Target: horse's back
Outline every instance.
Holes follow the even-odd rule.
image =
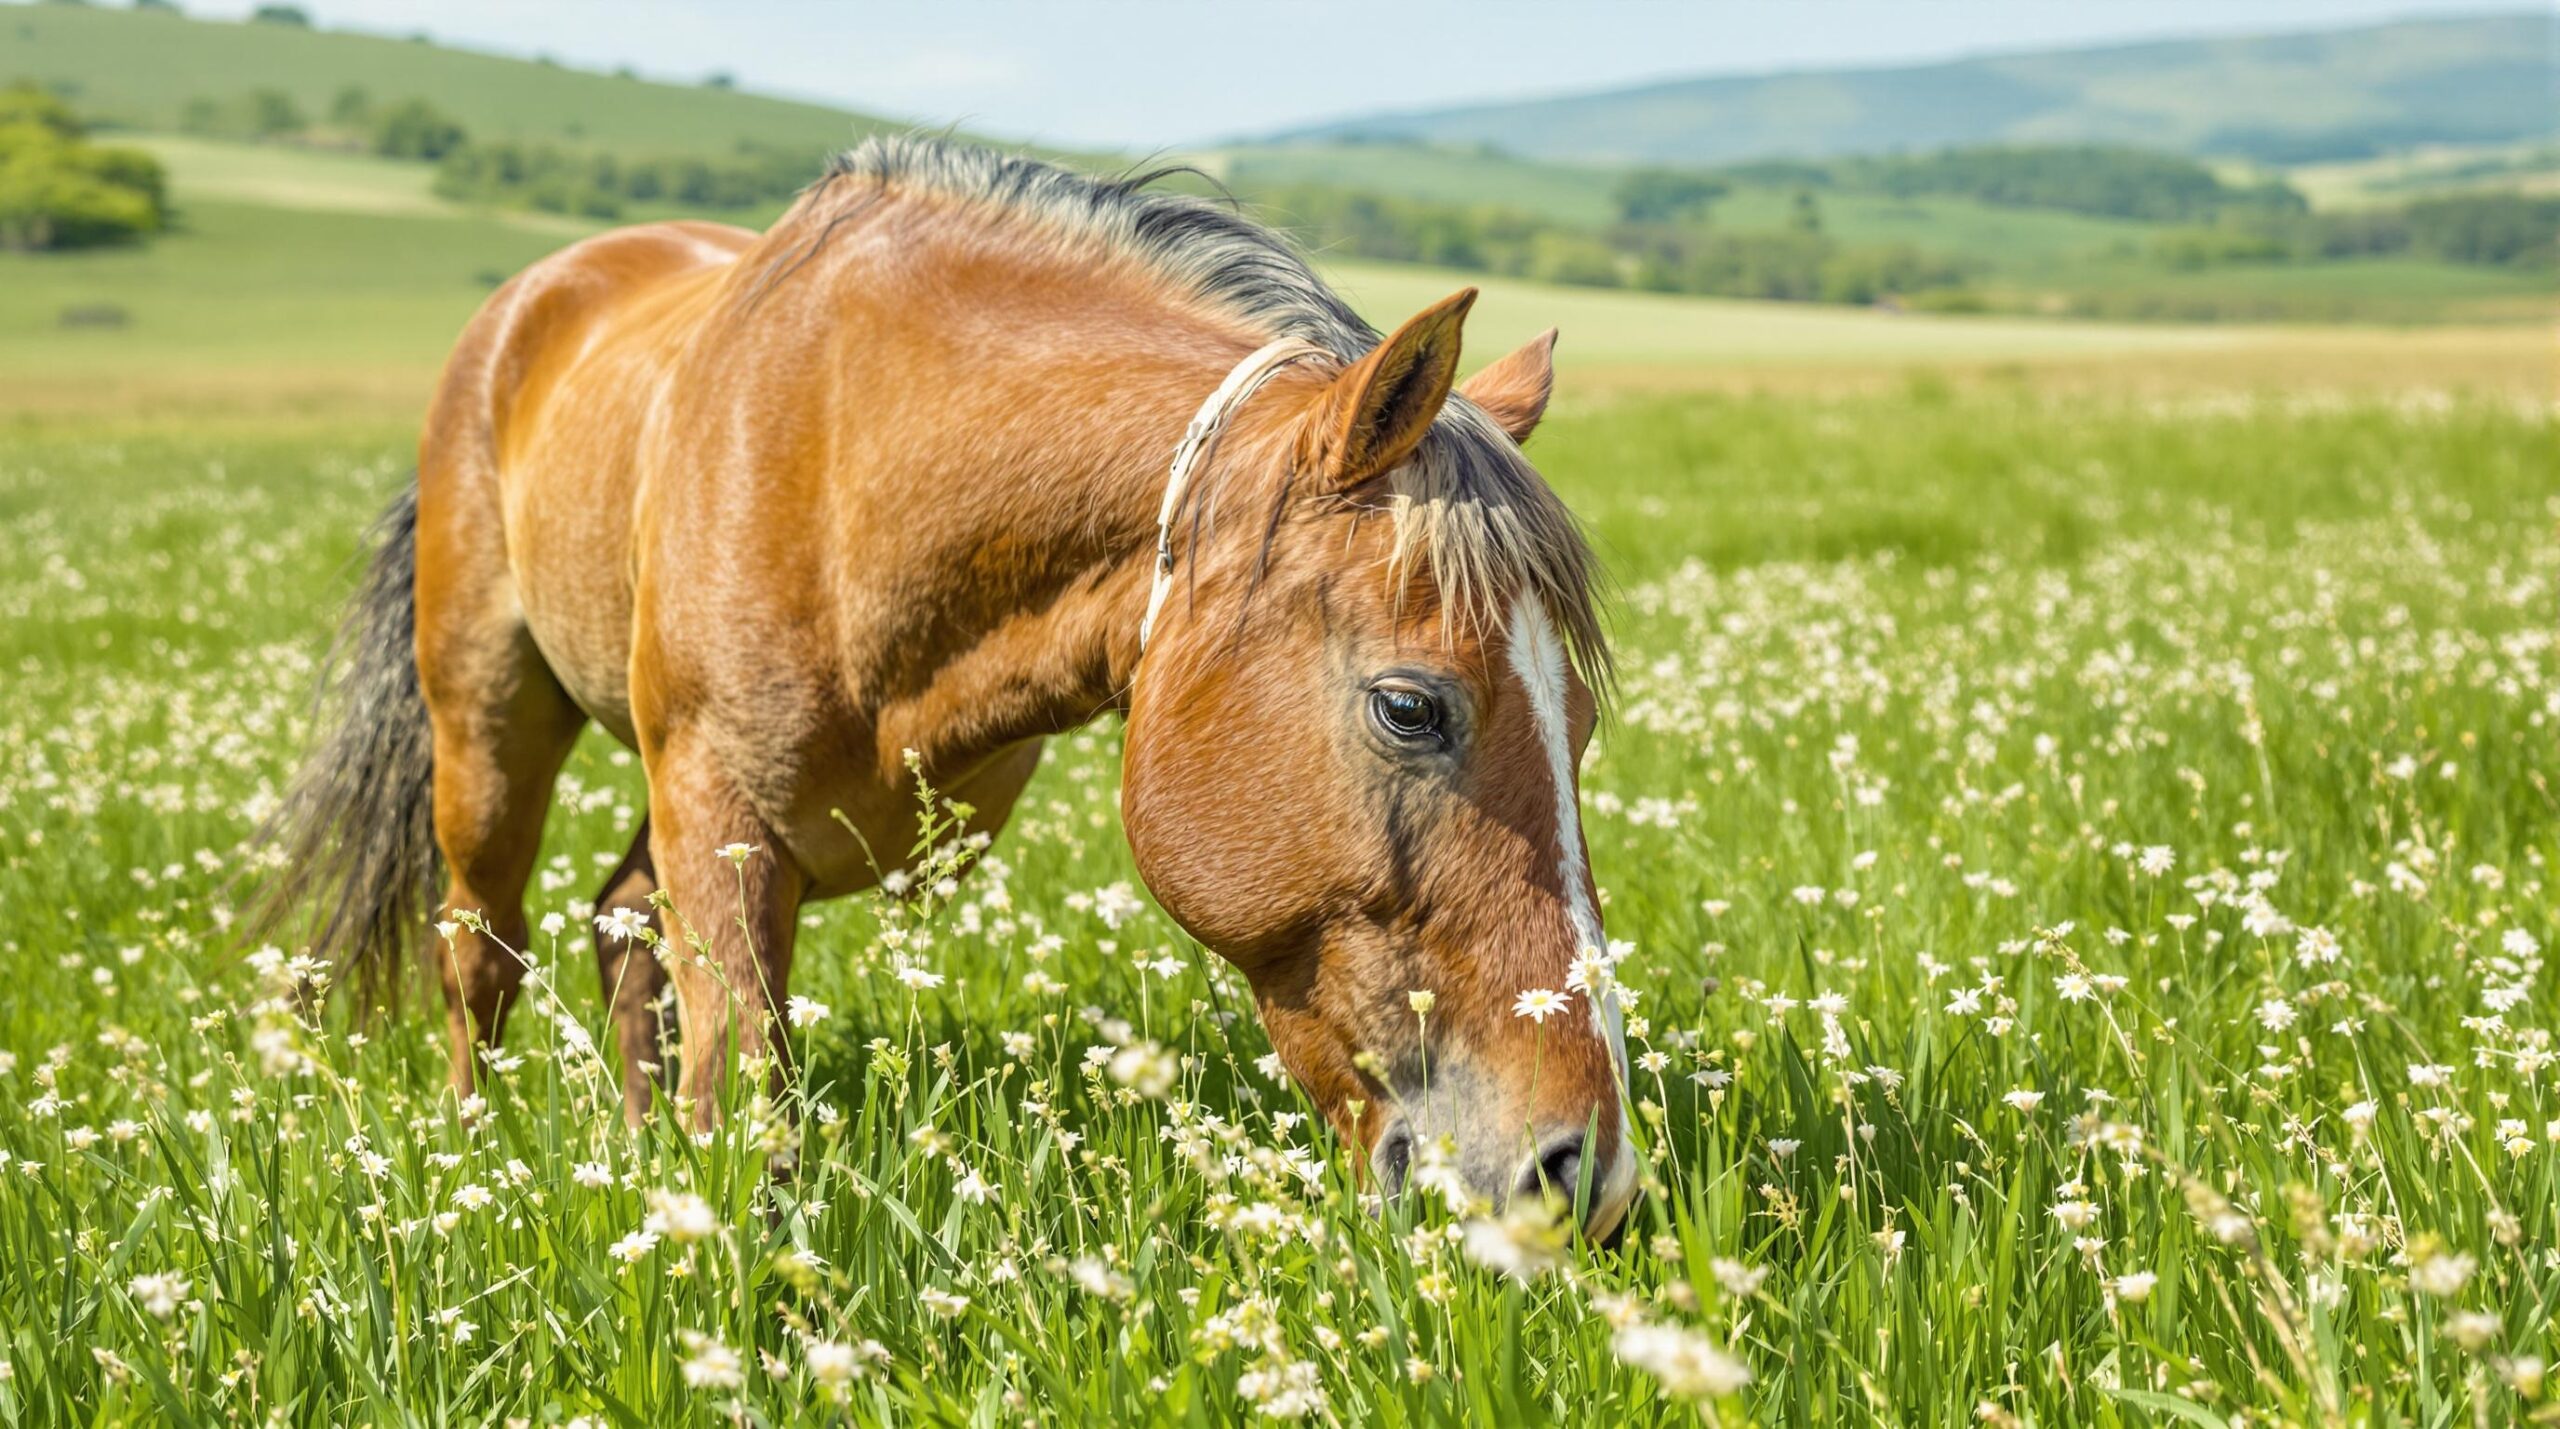
[[[464,332],[447,364],[421,442],[419,606],[421,657],[431,660],[439,644],[463,653],[495,640],[530,638],[572,700],[623,739],[631,738],[625,685],[631,598],[627,574],[636,456],[661,381],[686,329],[756,233],[721,225],[685,221],[618,229],[580,242],[532,265],[493,294]]]

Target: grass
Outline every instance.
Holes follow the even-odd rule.
[[[1831,305],[1751,302],[1536,284],[1414,267],[1344,261],[1327,266],[1346,296],[1374,319],[1389,324],[1464,285],[1483,289],[1466,331],[1472,361],[1489,360],[1549,326],[1559,327],[1558,367],[1567,403],[1618,392],[1689,389],[1834,391],[1948,382],[2126,393],[2479,392],[2538,399],[2549,392],[2555,369],[2547,333],[2520,325],[2396,329],[2370,325],[2313,326],[2096,322],[2044,318],[1895,315]]]
[[[1652,1185],[1628,1242],[1515,1282],[1475,1264],[1443,1206],[1371,1208],[1278,1078],[1236,978],[1147,906],[1123,918],[1093,892],[1136,881],[1114,820],[1115,728],[1060,740],[1009,830],[950,901],[907,915],[850,902],[811,910],[793,988],[830,1010],[802,1032],[796,1125],[744,1104],[711,1142],[623,1131],[584,1040],[600,1030],[581,907],[638,818],[637,770],[601,739],[573,755],[533,907],[566,917],[483,1106],[455,1105],[424,1013],[370,1022],[293,997],[291,969],[227,944],[243,834],[300,745],[303,692],[363,522],[406,467],[397,424],[214,431],[93,416],[0,443],[0,951],[17,985],[0,1010],[0,1418],[13,1423],[1229,1422],[1260,1406],[1339,1422],[2508,1423],[2549,1409],[2560,1230],[2552,1037],[2555,841],[2552,420],[2509,403],[2133,401],[1920,388],[1879,396],[1633,398],[1552,419],[1530,450],[1589,522],[1621,582],[1622,705],[1584,770],[1587,828],[1635,1011]],[[893,935],[949,981],[913,991],[888,975]],[[797,1136],[797,1173],[768,1178],[767,1146]]]
[[[565,236],[496,217],[369,213],[189,199],[182,210],[184,231],[138,248],[0,258],[0,411],[26,415],[70,411],[134,413],[173,409],[182,416],[216,418],[245,404],[263,417],[276,407],[416,411],[454,336],[501,278],[567,241]],[[121,326],[66,326],[66,310],[104,307],[123,314]]]
[[[156,139],[178,176],[185,231],[141,249],[0,261],[0,969],[0,1423],[1219,1423],[1280,1410],[1337,1423],[2427,1424],[2547,1421],[2560,1351],[2560,1104],[2553,1095],[2558,545],[2548,335],[2537,329],[2290,328],[1941,319],[1491,283],[1470,324],[1470,366],[1560,323],[1564,391],[1530,452],[1584,517],[1617,578],[1621,703],[1584,769],[1586,828],[1630,990],[1651,1187],[1622,1248],[1571,1248],[1525,1281],[1487,1270],[1468,1246],[1544,1265],[1539,1239],[1437,1203],[1374,1207],[1279,1077],[1236,977],[1145,904],[1116,826],[1114,726],[1059,739],[1007,832],[947,901],[811,909],[793,990],[819,1004],[782,1105],[741,1104],[709,1142],[620,1126],[580,907],[628,840],[643,794],[633,759],[595,736],[572,755],[533,897],[542,977],[480,1104],[452,1100],[428,1003],[372,1020],[310,996],[310,968],[236,948],[226,931],[256,869],[240,843],[303,745],[307,688],[366,521],[403,478],[427,381],[489,281],[563,241],[511,218],[421,207],[415,169]],[[1472,279],[1344,263],[1345,290],[1388,322]],[[175,22],[52,10],[0,12],[0,27]],[[948,980],[912,989],[892,976],[893,940]],[[64,309],[103,304],[126,325],[63,328]]]
[[[368,155],[272,145],[255,145],[184,135],[121,135],[119,141],[146,149],[162,163],[174,191],[191,203],[210,201],[286,209],[397,215],[451,215],[455,206],[432,193],[433,167],[422,163],[388,162]]]

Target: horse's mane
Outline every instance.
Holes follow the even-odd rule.
[[[1374,348],[1381,336],[1336,295],[1282,236],[1227,204],[1149,187],[1180,167],[1098,178],[1032,158],[920,134],[873,137],[831,159],[809,202],[849,182],[863,192],[860,207],[887,188],[907,188],[977,200],[1146,266],[1198,301],[1233,314],[1266,336],[1306,339],[1348,365]],[[1413,459],[1390,476],[1387,506],[1396,532],[1389,576],[1399,584],[1423,562],[1449,608],[1498,629],[1514,592],[1533,591],[1547,608],[1586,679],[1605,696],[1610,662],[1596,596],[1597,565],[1573,517],[1515,445],[1479,407],[1454,393]]]

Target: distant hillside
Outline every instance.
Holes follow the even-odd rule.
[[[421,96],[460,120],[474,139],[535,141],[649,154],[728,154],[744,143],[819,153],[848,146],[867,133],[903,125],[882,118],[700,85],[659,83],[467,52],[427,43],[262,23],[204,21],[169,13],[70,5],[0,5],[0,85],[25,78],[64,92],[86,116],[126,127],[175,131],[190,100],[232,100],[259,88],[282,90],[311,115],[326,114],[340,90],[359,86],[380,103]]]
[[[1698,164],[1777,156],[1818,157],[1988,143],[2104,142],[2289,163],[2360,157],[2422,142],[2478,143],[2547,138],[2560,128],[2552,68],[2560,15],[2531,13],[2420,21],[2314,33],[2169,42],[1978,58],[1919,67],[1700,78],[1576,96],[1344,119],[1276,137],[1288,140],[1378,138],[1495,146],[1521,155],[1594,161]]]

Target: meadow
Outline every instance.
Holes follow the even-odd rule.
[[[797,965],[799,1074],[779,1103],[740,1101],[717,1136],[625,1131],[603,1063],[587,907],[641,799],[633,759],[597,738],[572,759],[538,887],[537,984],[480,1099],[446,1091],[430,992],[375,1018],[305,995],[327,972],[226,933],[258,866],[241,839],[278,790],[306,728],[308,685],[364,521],[405,475],[409,426],[386,411],[202,426],[95,414],[21,427],[0,453],[0,948],[15,982],[0,1027],[0,1418],[12,1423],[1411,1423],[2504,1423],[2551,1417],[2560,1275],[2560,1107],[2551,1034],[2560,574],[2549,413],[2507,398],[2085,397],[1917,381],[1867,393],[1625,395],[1570,405],[1531,448],[1611,558],[1623,689],[1585,769],[1585,813],[1626,988],[1650,1184],[1622,1245],[1589,1248],[1425,1194],[1379,1206],[1271,1063],[1240,982],[1147,903],[1117,834],[1113,727],[1060,740],[1005,837],[983,850],[918,839],[919,883],[976,865],[918,905],[813,908]]]
[[[146,248],[0,258],[0,965],[0,1414],[14,1424],[1361,1424],[2419,1425],[2560,1423],[2560,1062],[2548,948],[2560,935],[2560,467],[2547,328],[2136,324],[1937,317],[1490,282],[1468,329],[1477,360],[1560,324],[1562,394],[1529,452],[1586,522],[1611,571],[1620,689],[1583,770],[1585,821],[1626,1000],[1647,1188],[1620,1243],[1592,1247],[1428,1188],[1382,1205],[1274,1063],[1240,979],[1154,909],[1121,843],[1113,723],[1058,740],[1001,840],[952,845],[939,806],[920,805],[909,901],[811,908],[794,970],[796,1073],[769,1099],[737,1091],[717,1134],[624,1128],[593,967],[592,905],[644,802],[635,758],[592,734],[563,778],[534,899],[536,977],[478,1097],[449,1092],[432,988],[369,1013],[298,951],[235,936],[266,859],[244,842],[300,756],[317,666],[373,514],[408,477],[420,405],[452,335],[494,282],[582,226],[443,203],[414,165],[156,135],[184,224]],[[344,60],[391,95],[435,65],[493,127],[617,126],[670,145],[766,104],[357,38],[240,26],[240,62],[320,103]],[[1328,272],[1374,319],[1393,320],[1474,280],[1451,272],[1342,261]],[[1561,169],[1487,157],[1450,184],[1542,183],[1556,203],[1599,201]],[[162,20],[46,8],[0,20],[46,42]],[[2070,247],[2102,236],[1974,213],[1981,240]],[[141,71],[101,92],[165,128],[168,89]],[[1953,209],[1840,206],[1838,223],[1936,223]],[[757,110],[781,141],[825,116]]]

